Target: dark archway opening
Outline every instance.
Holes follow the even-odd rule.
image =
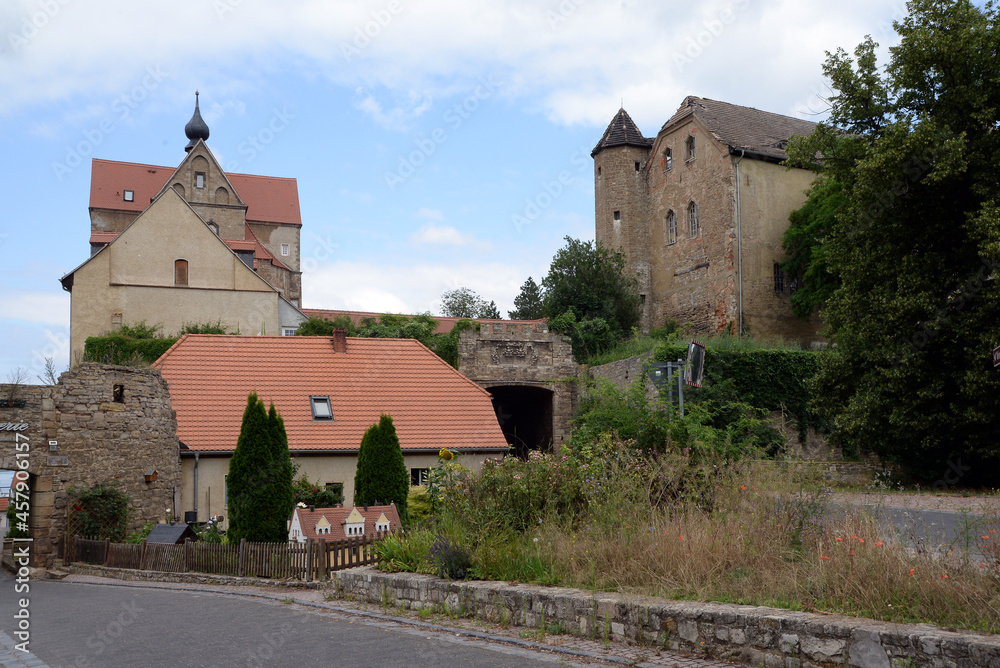
[[[553,391],[537,387],[520,385],[521,386],[501,386],[487,388],[493,396],[493,405],[500,425],[508,444],[513,445],[516,455],[523,458],[532,450],[549,451],[553,438]]]

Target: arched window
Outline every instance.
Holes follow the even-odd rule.
[[[677,242],[677,219],[675,211],[671,210],[667,212],[666,221],[666,242],[668,245]]]
[[[694,159],[696,155],[696,149],[695,138],[692,134],[686,138],[686,160],[690,161]]]
[[[688,206],[689,237],[697,237],[699,230],[699,222],[698,205],[693,201],[691,201]]]
[[[176,259],[174,267],[174,281],[175,285],[188,285],[188,261],[183,259]]]

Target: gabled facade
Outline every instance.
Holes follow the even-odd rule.
[[[308,539],[332,541],[371,536],[381,532],[390,532],[402,529],[397,510],[394,504],[361,507],[307,508],[296,508],[293,513],[289,529],[289,542],[306,543]]]
[[[442,447],[458,453],[465,465],[476,470],[486,457],[501,457],[509,450],[488,393],[413,339],[346,338],[341,330],[335,337],[298,337],[185,335],[154,364],[169,385],[171,405],[177,416],[182,466],[182,511],[197,511],[200,520],[219,514],[228,517],[226,478],[230,459],[237,443],[248,393],[255,392],[267,405],[272,401],[283,419],[293,460],[299,465],[299,471],[318,485],[341,491],[348,503],[353,499],[358,450],[365,431],[385,413],[392,417],[408,470],[413,474],[437,465],[437,454]]]
[[[643,307],[643,329],[658,327],[667,319],[693,323],[698,330],[713,333],[729,328],[759,334],[776,334],[805,343],[820,341],[818,320],[798,320],[791,310],[790,297],[801,279],[783,275],[778,264],[784,259],[782,240],[790,212],[800,207],[815,176],[812,172],[782,166],[789,137],[811,134],[815,123],[703,98],[688,97],[654,138],[645,138],[623,108],[618,112],[594,150],[596,238],[602,245],[625,252],[628,270],[638,277]]]
[[[175,333],[188,323],[221,321],[233,331],[260,333],[279,333],[282,326],[294,327],[305,318],[230,248],[174,189],[169,188],[119,234],[81,265],[61,279],[63,287],[71,293],[71,359],[75,365],[79,360],[87,337],[100,335],[124,323],[143,321],[161,325],[165,334]]]

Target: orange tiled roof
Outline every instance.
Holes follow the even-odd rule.
[[[311,309],[301,308],[301,312],[308,317],[326,318],[331,321],[338,317],[345,315],[349,317],[354,325],[358,326],[364,318],[378,318],[381,313],[342,310],[320,309]],[[520,331],[523,325],[541,325],[546,323],[547,319],[529,320],[509,320],[473,319],[481,324],[488,323],[503,323],[504,327],[515,327]],[[457,322],[463,318],[443,316],[432,316],[438,323],[433,333],[449,333]]]
[[[8,508],[9,504],[9,498],[6,496],[2,496],[0,499],[0,514],[5,514]],[[367,526],[366,529],[367,531]]]
[[[92,164],[90,207],[140,213],[148,207],[152,199],[163,187],[176,168],[99,159],[94,158]],[[265,222],[301,226],[301,217],[296,179],[226,173],[227,177],[240,197],[248,206],[246,220],[253,222]],[[127,189],[134,191],[134,199],[130,203],[123,200],[123,191]]]
[[[308,539],[343,540],[347,538],[344,528],[345,520],[354,508],[350,507],[337,507],[333,508],[317,508],[313,510],[298,508],[294,511],[298,518],[303,537]],[[375,523],[383,512],[389,521],[390,531],[400,530],[401,524],[395,504],[391,505],[368,506],[367,512],[364,507],[357,507],[358,512],[365,518],[364,536],[370,536],[375,534]],[[316,531],[316,524],[324,515],[331,526],[331,532],[327,535],[319,535]]]
[[[444,447],[461,451],[506,450],[507,445],[496,418],[489,394],[414,339],[347,338],[347,353],[335,353],[330,337],[284,337],[186,334],[154,364],[169,384],[172,408],[177,412],[178,438],[193,451],[232,451],[236,445],[248,393],[255,390],[265,403],[273,402],[283,417],[291,451],[356,451],[366,429],[377,422],[382,412],[391,415],[403,450],[435,451]],[[312,419],[310,396],[329,396],[334,417],[333,421]]]

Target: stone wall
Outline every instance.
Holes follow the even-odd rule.
[[[130,530],[166,517],[168,509],[175,510],[180,490],[180,463],[175,414],[170,406],[167,386],[156,370],[84,363],[62,374],[56,386],[22,386],[15,389],[24,402],[0,408],[0,422],[28,425],[16,434],[27,438],[28,451],[18,451],[15,432],[0,431],[0,468],[18,470],[23,460],[31,477],[30,532],[34,541],[32,565],[46,567],[62,552],[72,488],[84,488],[106,483],[116,485],[131,498]],[[156,481],[145,480],[146,471],[156,471]],[[12,388],[0,385],[0,396],[7,396]]]
[[[571,344],[565,336],[544,330],[544,325],[538,328],[519,324],[508,328],[506,323],[484,323],[479,332],[470,329],[461,332],[458,345],[459,371],[484,388],[525,386],[544,389],[552,393],[552,439],[555,446],[569,439],[570,423],[576,403],[579,366],[573,358]]]
[[[609,381],[616,387],[623,390],[629,387],[636,379],[641,377],[645,379],[647,397],[651,399],[657,397],[657,390],[647,375],[645,367],[652,362],[653,352],[651,351],[641,355],[601,365],[591,367],[587,370],[591,378],[601,378]]]
[[[675,601],[569,589],[477,581],[448,581],[426,575],[382,573],[371,568],[334,572],[338,592],[358,599],[412,609],[448,606],[461,614],[532,627],[557,623],[572,633],[599,638],[612,635],[697,654],[728,658],[767,668],[832,668],[839,665],[863,668],[998,668],[1000,664],[1000,636],[947,630],[925,624],[916,625],[881,622],[829,614],[819,614],[731,604]]]

